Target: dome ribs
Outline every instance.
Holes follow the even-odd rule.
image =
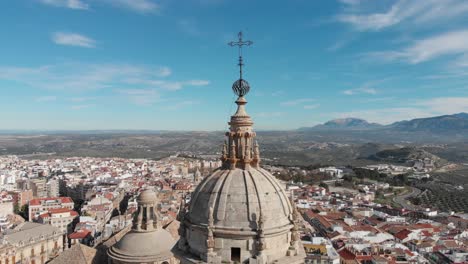
[[[212,208],[217,212],[219,212],[219,208],[216,206],[218,202],[221,191],[223,187],[225,181],[231,172],[232,171],[223,171],[223,173],[217,177],[219,177],[219,178],[214,185],[210,192],[208,204],[206,204],[207,208],[213,207]],[[210,218],[207,214],[206,219]],[[208,211],[210,210],[204,210],[206,211],[204,212]],[[218,219],[218,215],[216,218]]]
[[[258,220],[260,216],[263,212],[262,211],[262,205],[264,204],[263,197],[263,196],[259,194],[263,193],[263,190],[261,190],[261,185],[258,184],[254,178],[250,170],[246,172],[249,174],[250,178],[252,181],[254,188],[256,192],[256,196],[258,201],[258,210],[256,213],[256,219],[254,220]],[[260,192],[259,190],[260,188]]]
[[[225,178],[222,181],[222,185],[221,185],[219,190],[214,190],[219,192],[216,200],[215,203],[214,208],[217,213],[216,217],[215,219],[219,221],[224,221],[224,220],[226,216],[225,214],[226,210],[226,204],[228,199],[227,194],[225,190],[229,189],[231,182],[232,178],[231,174],[230,176],[231,171],[227,171]]]
[[[256,221],[252,219],[251,211],[253,209],[251,208],[250,207],[249,190],[251,186],[247,179],[248,176],[247,176],[245,171],[243,171],[243,178],[245,190],[246,196],[246,209],[248,217],[248,220],[252,222],[252,221]]]
[[[200,191],[203,190],[204,190],[206,185],[209,183],[216,174],[211,175],[213,176],[208,177],[198,185],[191,200],[189,208],[190,211],[193,210],[194,205],[196,204],[199,197],[202,192]]]
[[[279,199],[282,205],[282,210],[283,208],[284,215],[289,217],[292,211],[292,208],[290,204],[287,196],[277,181],[270,178],[270,176],[262,171],[263,170],[258,170],[270,183],[275,189],[276,193],[277,191],[278,196],[283,196],[282,199]]]

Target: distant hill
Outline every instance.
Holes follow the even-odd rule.
[[[299,130],[325,130],[329,129],[338,130],[354,130],[373,129],[382,127],[382,125],[375,123],[370,123],[365,120],[357,118],[343,118],[341,119],[337,119],[331,120],[323,124],[312,127],[306,128],[302,128]]]
[[[463,133],[468,133],[468,113],[458,113],[458,114],[438,116],[434,117],[413,119],[411,120],[401,121],[388,125],[382,125],[375,123],[371,123],[365,120],[357,118],[347,118],[331,120],[323,124],[317,125],[313,127],[305,127],[298,129],[301,131],[338,131],[344,131],[359,130],[374,131],[385,133],[391,133],[422,132],[424,133],[444,135],[446,134],[451,135]]]
[[[369,156],[368,159],[381,162],[400,163],[405,163],[416,160],[421,160],[426,158],[430,159],[435,162],[437,166],[441,165],[446,164],[446,160],[442,159],[439,157],[420,148],[414,147],[404,147],[402,148],[388,149],[380,151],[374,154]]]
[[[414,120],[396,122],[388,126],[388,128],[401,131],[423,131],[441,133],[459,133],[468,130],[468,113],[458,113],[460,114],[446,115],[427,118],[412,119]]]

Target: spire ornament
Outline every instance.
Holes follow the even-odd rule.
[[[231,46],[238,46],[239,50],[239,66],[240,78],[234,82],[232,88],[234,92],[238,97],[235,102],[237,105],[237,111],[232,115],[229,123],[230,127],[230,131],[225,134],[228,138],[227,145],[223,146],[221,158],[224,167],[232,170],[237,168],[245,170],[249,170],[253,167],[258,167],[260,159],[258,149],[255,151],[255,141],[256,133],[254,132],[252,127],[254,123],[248,114],[245,108],[247,101],[244,96],[249,92],[250,87],[247,81],[242,78],[243,71],[242,70],[243,65],[242,50],[242,46],[249,46],[253,44],[253,42],[249,40],[245,41],[241,38],[243,37],[242,32],[239,32],[238,37],[238,41],[227,43]]]
[[[239,64],[238,62],[239,70],[239,79],[233,83],[232,88],[235,94],[239,96],[240,97],[242,97],[248,93],[250,89],[250,86],[246,80],[244,80],[242,76],[243,72],[242,67],[244,66],[242,54],[242,47],[245,46],[249,46],[253,44],[253,42],[249,40],[244,41],[243,39],[243,35],[242,31],[238,33],[238,41],[232,41],[227,44],[232,47],[237,46],[239,50]]]
[[[231,46],[231,47],[238,46],[239,52],[239,61],[238,65],[240,69],[240,79],[242,79],[242,67],[244,64],[243,65],[242,50],[242,46],[249,46],[253,44],[253,42],[249,40],[243,41],[242,36],[243,38],[243,34],[241,30],[238,34],[238,42],[232,41],[227,44]]]

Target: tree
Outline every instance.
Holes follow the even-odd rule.
[[[128,202],[132,196],[128,194],[125,194],[125,195],[119,205],[120,212],[123,214],[127,211],[128,206]]]
[[[26,221],[29,221],[29,206],[30,205],[26,204],[22,206],[19,212],[19,215],[23,217]]]
[[[17,201],[14,205],[13,211],[14,209],[14,214],[15,214],[19,215],[20,213],[20,207],[18,202]]]
[[[119,210],[116,208],[114,208],[112,212],[111,218],[112,217],[119,216],[120,214]]]
[[[78,212],[78,213],[82,213],[81,212],[82,207],[85,202],[84,200],[80,199],[76,200],[78,201],[74,201],[74,210]]]
[[[327,190],[327,193],[329,191],[329,187],[328,184],[324,183],[325,182],[320,182],[319,186]]]
[[[344,181],[351,182],[353,181],[353,177],[349,175],[345,175],[343,178]]]

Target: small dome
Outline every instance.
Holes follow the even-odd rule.
[[[170,259],[172,255],[171,251],[176,242],[167,230],[160,229],[154,232],[147,232],[141,233],[132,231],[127,234],[109,250],[109,254],[113,259],[117,259],[122,261],[135,262],[137,263],[159,261]]]
[[[169,232],[163,229],[158,227],[157,215],[155,210],[157,195],[152,189],[142,190],[137,199],[138,203],[138,210],[133,220],[132,230],[126,234],[114,245],[108,251],[108,255],[113,263],[152,263],[162,261],[166,261],[174,257],[171,251],[176,242]]]
[[[244,96],[245,95],[249,92],[250,88],[250,86],[248,82],[246,80],[242,79],[238,79],[238,80],[234,82],[232,86],[232,91],[233,89],[234,93],[240,97]]]
[[[157,199],[157,195],[156,194],[153,190],[149,189],[146,189],[141,192],[137,198],[137,202],[140,203],[149,204],[153,204],[155,203]]]

